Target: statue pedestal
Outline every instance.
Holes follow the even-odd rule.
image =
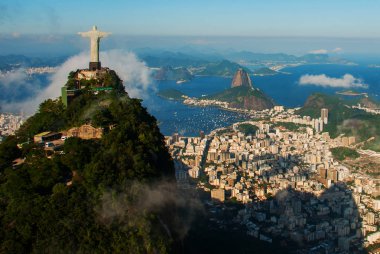
[[[100,70],[101,68],[101,62],[89,62],[89,70],[93,71],[97,70]]]

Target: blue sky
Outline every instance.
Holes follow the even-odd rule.
[[[100,0],[27,0],[1,0],[0,5],[1,33],[73,33],[87,28],[96,23],[103,28],[119,34],[140,35],[189,35],[288,36],[363,37],[380,37],[380,1],[370,0],[239,0],[138,0],[114,0],[110,1]]]
[[[79,31],[86,31],[96,23],[101,30],[111,32],[115,35],[134,36],[146,35],[163,37],[168,36],[176,37],[190,36],[194,44],[208,44],[210,40],[204,37],[233,37],[242,39],[236,39],[232,46],[238,47],[242,40],[249,37],[270,38],[274,47],[273,41],[280,37],[278,51],[291,51],[291,43],[285,38],[295,38],[297,45],[293,45],[293,51],[301,47],[302,51],[315,50],[322,48],[343,48],[348,52],[354,53],[355,47],[359,53],[365,48],[369,51],[377,48],[377,42],[380,47],[380,1],[372,0],[108,0],[0,0],[0,47],[5,38],[17,38],[27,35],[46,35],[41,40],[45,43],[50,40],[54,42],[59,37],[45,37],[52,36],[74,35]],[[263,42],[262,51],[276,51],[272,48],[266,48]],[[308,47],[300,44],[306,40],[312,44]],[[289,44],[287,49],[283,43]]]

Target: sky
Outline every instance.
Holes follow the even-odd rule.
[[[166,40],[166,46],[174,46],[176,41],[187,44],[220,46],[246,49],[267,52],[286,51],[299,54],[315,50],[332,50],[340,47],[347,53],[369,53],[375,51],[380,54],[380,18],[380,1],[372,0],[219,0],[114,0],[110,1],[100,0],[0,0],[0,44],[3,48],[1,54],[6,50],[20,51],[21,41],[28,36],[33,39],[33,43],[44,45],[49,43],[74,42],[72,36],[81,31],[87,31],[95,24],[102,30],[124,38],[122,42],[134,47],[135,45],[154,46],[156,41],[159,47]],[[73,51],[83,48],[83,43],[78,42]],[[303,43],[309,43],[307,48]],[[256,42],[249,39],[255,38]],[[114,46],[115,40],[111,41]]]

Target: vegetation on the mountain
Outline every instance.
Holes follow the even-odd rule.
[[[12,161],[21,156],[22,154],[21,150],[17,148],[17,139],[13,136],[11,136],[7,138],[0,144],[0,169],[4,169],[8,167],[12,166]],[[3,175],[2,173],[0,177],[4,176]]]
[[[260,98],[264,98],[265,95],[260,91],[249,87],[244,86],[240,86],[238,87],[230,88],[218,93],[205,97],[209,99],[214,99],[227,102],[236,103],[243,102],[245,96],[255,96]]]
[[[171,88],[167,89],[161,90],[156,94],[159,96],[166,99],[175,100],[184,100],[184,97],[183,97],[185,94],[178,90]]]
[[[224,128],[220,130],[216,131],[216,135],[220,136],[224,134],[232,133],[233,131],[234,130],[230,127],[225,127],[227,128]]]
[[[33,139],[33,136],[39,133],[47,130],[52,131],[59,131],[67,126],[67,119],[65,116],[68,110],[65,110],[64,106],[60,100],[56,100],[48,99],[40,104],[39,109],[36,114],[29,118],[28,117],[27,121],[19,128],[17,137],[21,142],[25,142]]]
[[[331,148],[330,151],[331,151],[334,158],[341,161],[347,158],[354,159],[360,157],[359,153],[355,150],[347,147],[338,147],[334,148]]]
[[[273,124],[273,127],[281,127],[285,128],[290,131],[299,131],[300,128],[304,128],[308,126],[307,125],[301,124],[297,124],[290,122],[277,122]]]
[[[216,94],[205,97],[207,99],[212,99],[222,101],[229,102],[230,106],[238,108],[243,108],[247,109],[260,110],[272,108],[274,106],[274,102],[260,90],[245,86],[237,86],[239,87],[234,87],[223,91]]]
[[[346,120],[357,117],[366,113],[359,110],[350,108],[350,102],[345,100],[338,96],[333,95],[329,95],[317,93],[317,94],[310,95],[305,104],[298,112],[298,114],[311,116],[312,118],[316,118],[320,117],[321,113],[321,108],[327,108],[329,111],[328,124],[324,126],[324,131],[328,131],[331,137],[335,137],[339,135],[342,130],[338,128]]]
[[[366,141],[372,137],[376,138],[371,142],[365,143],[364,148],[380,151],[380,127],[380,116],[368,113],[362,110],[351,108],[351,106],[357,104],[358,100],[347,100],[340,96],[322,94],[318,93],[310,96],[303,107],[297,113],[301,115],[308,115],[314,118],[320,117],[321,112],[321,108],[328,108],[329,112],[328,120],[328,124],[324,126],[324,131],[329,132],[330,136],[334,138],[341,134],[345,134],[347,136],[353,136],[357,137],[357,141]]]
[[[140,205],[144,199],[142,188],[136,187],[144,183],[149,184],[164,178],[171,178],[173,174],[173,165],[164,143],[164,138],[158,129],[156,119],[143,108],[140,100],[131,98],[124,92],[99,93],[95,95],[89,91],[84,91],[66,109],[59,100],[47,100],[41,104],[37,113],[26,121],[16,136],[9,136],[0,146],[0,253],[163,253],[168,252],[175,236],[170,229],[170,220],[164,219],[173,212],[166,208],[165,212]],[[33,143],[18,148],[16,144],[31,140],[33,135],[45,131],[59,131],[78,125],[88,122],[105,129],[102,139],[84,140],[72,137],[66,140],[60,153],[47,157],[43,147]],[[25,162],[14,169],[11,162],[18,158],[24,158]]]
[[[255,135],[257,130],[260,129],[255,125],[244,123],[242,124],[239,124],[237,128],[238,130],[246,135]]]
[[[170,66],[164,66],[166,67],[162,67],[155,72],[154,74],[154,78],[157,80],[185,80],[187,81],[193,79],[193,76],[188,69],[184,67],[180,67],[174,68]]]

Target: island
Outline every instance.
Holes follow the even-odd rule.
[[[335,93],[337,94],[347,96],[363,96],[367,97],[368,95],[367,93],[361,92],[356,92],[352,90],[349,90],[345,91],[339,91]]]
[[[184,67],[179,67],[165,66],[160,68],[153,70],[153,75],[154,79],[159,80],[173,80],[185,82],[190,80],[194,78],[192,74],[188,69]]]
[[[262,67],[264,68],[260,68],[253,71],[253,75],[256,76],[271,76],[279,74],[280,73],[272,69],[267,67]]]
[[[185,94],[178,90],[171,88],[167,89],[166,89],[158,91],[157,94],[160,97],[165,98],[163,99],[176,100],[182,101],[189,97],[185,95]]]

